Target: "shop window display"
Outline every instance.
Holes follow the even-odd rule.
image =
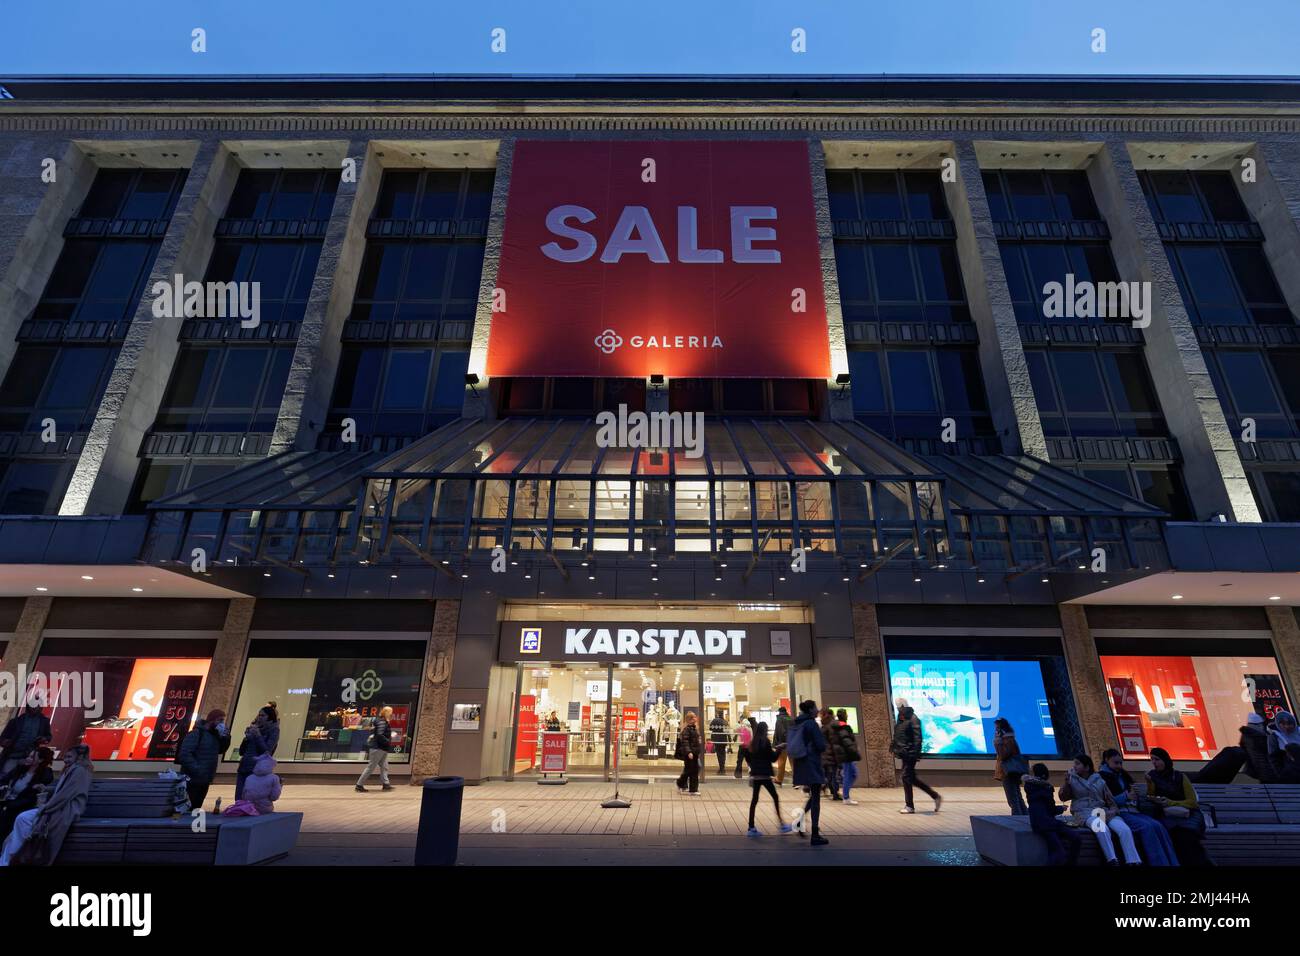
[[[1163,747],[1174,760],[1203,761],[1215,756],[1223,747],[1237,744],[1240,727],[1252,711],[1270,722],[1278,710],[1290,709],[1275,658],[1263,656],[1102,655],[1100,659],[1121,744],[1126,757],[1146,758],[1153,747]]]
[[[408,763],[414,738],[422,660],[419,656],[405,659],[348,657],[327,658],[250,656],[232,724],[233,737],[227,760],[236,760],[243,730],[253,720],[259,708],[274,700],[280,718],[280,740],[276,753],[277,761],[304,762],[364,762],[367,758],[367,742],[376,717],[384,706],[392,707],[391,727],[394,746],[389,758],[392,763]]]
[[[142,760],[171,761],[181,738],[193,722],[210,666],[210,658],[150,658],[42,655],[33,671],[45,675],[54,748],[60,752],[83,741],[90,747],[93,761]]]

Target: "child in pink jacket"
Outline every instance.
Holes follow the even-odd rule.
[[[276,764],[275,758],[269,754],[263,754],[256,762],[253,773],[246,781],[242,799],[249,801],[257,808],[259,814],[269,814],[274,812],[274,801],[280,798],[282,790],[282,781],[274,772]]]

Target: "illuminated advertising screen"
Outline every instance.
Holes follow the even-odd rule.
[[[1058,748],[1040,662],[1027,660],[950,660],[892,659],[888,662],[892,700],[904,699],[914,709],[922,724],[924,753],[935,755],[994,755],[994,719],[1004,717],[1013,725],[1020,750],[1027,755],[1057,756]]]
[[[559,142],[522,141],[515,149],[497,280],[500,297],[491,319],[486,368],[491,376],[718,377],[825,378],[829,372],[829,343],[808,149],[803,142],[755,141]]]
[[[1146,757],[1152,747],[1164,747],[1174,760],[1207,760],[1225,746],[1237,744],[1240,728],[1252,710],[1268,719],[1286,703],[1276,660],[1264,657],[1191,656],[1101,656],[1100,660],[1110,693],[1110,705],[1118,722],[1133,725],[1120,735],[1126,756]]]

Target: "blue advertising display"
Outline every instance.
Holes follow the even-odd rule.
[[[1058,754],[1041,667],[1038,661],[992,660],[938,660],[890,659],[889,670],[892,700],[905,699],[920,719],[923,732],[923,753],[939,755],[988,755],[994,753],[994,719],[1004,716],[1013,726],[1021,752],[1033,756],[1054,756]]]

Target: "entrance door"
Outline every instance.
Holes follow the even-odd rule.
[[[699,720],[699,669],[695,664],[621,664],[612,669],[620,697],[612,706],[618,729],[617,746],[612,748],[609,770],[611,775],[617,758],[620,776],[637,778],[678,776],[682,765],[674,758],[676,742],[687,712],[694,712]]]

